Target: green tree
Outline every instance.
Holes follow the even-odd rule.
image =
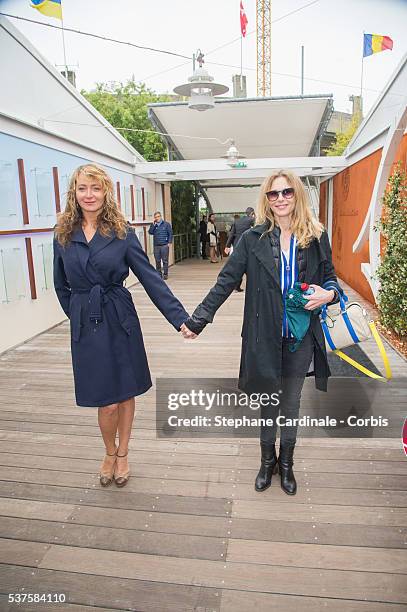
[[[196,224],[195,219],[195,190],[193,182],[188,181],[184,182],[180,181],[174,181],[171,185],[172,218],[172,222],[174,233],[188,233],[195,232],[195,228]]]
[[[172,100],[168,95],[160,95],[149,89],[143,84],[137,83],[133,78],[124,83],[99,83],[94,91],[89,92],[82,90],[82,94],[123,136],[147,161],[162,161],[167,159],[167,149],[160,135],[155,132],[148,118],[148,104],[156,102],[164,102]],[[195,228],[194,185],[190,182],[173,182],[171,186],[172,225],[175,233],[192,232]],[[120,130],[120,128],[130,128],[134,130],[147,130],[143,131]]]
[[[88,92],[82,89],[81,94],[114,126],[147,161],[161,161],[167,159],[167,152],[166,147],[161,138],[154,130],[148,118],[147,104],[162,101],[170,101],[169,96],[160,95],[149,89],[143,84],[137,83],[133,78],[124,83],[98,83],[95,90]],[[136,131],[124,130],[119,128],[128,128],[147,131]]]
[[[377,277],[380,282],[380,289],[378,293],[378,304],[380,315],[380,321],[384,326],[402,336],[407,335],[407,174],[403,172],[399,163],[389,179],[387,189],[383,197],[383,212],[382,219],[375,229],[381,231],[385,241],[384,255],[377,271]]]
[[[337,132],[335,136],[335,141],[331,145],[326,151],[326,156],[341,156],[344,151],[348,145],[357,129],[360,123],[360,119],[356,114],[352,119],[351,123],[347,130],[343,132]]]

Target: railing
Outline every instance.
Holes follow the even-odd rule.
[[[173,238],[174,240],[174,262],[176,263],[184,259],[193,257],[196,253],[196,243],[195,236],[191,233],[183,233],[179,234],[174,234]]]

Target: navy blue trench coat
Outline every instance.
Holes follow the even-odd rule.
[[[88,244],[82,228],[75,229],[70,244],[64,247],[54,238],[54,286],[61,306],[70,321],[71,331],[71,347],[76,399],[78,405],[99,407],[119,402],[146,392],[152,385],[140,324],[130,292],[122,285],[131,269],[140,281],[152,301],[178,332],[189,315],[149,261],[133,229],[129,226],[125,240],[113,235],[105,238],[98,230]]]

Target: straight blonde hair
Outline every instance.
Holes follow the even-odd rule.
[[[79,176],[81,174],[94,179],[101,185],[104,193],[104,203],[101,211],[97,218],[97,227],[101,234],[105,236],[110,236],[113,231],[119,239],[125,239],[127,232],[127,221],[119,209],[114,194],[114,188],[112,180],[105,170],[95,164],[87,164],[78,167],[73,173],[71,177],[66,198],[66,206],[64,211],[58,215],[57,224],[55,230],[55,235],[58,241],[61,245],[65,246],[71,241],[72,235],[74,230],[81,225],[83,216],[82,211],[76,199],[76,188]]]
[[[278,223],[275,218],[269,202],[267,198],[266,193],[272,190],[272,185],[275,179],[279,177],[285,177],[289,184],[294,190],[295,207],[292,215],[291,230],[297,239],[298,245],[302,248],[307,248],[314,238],[319,240],[325,227],[313,216],[307,192],[300,178],[294,173],[288,170],[281,169],[274,172],[266,178],[261,186],[257,207],[256,224],[262,224],[266,222],[270,225],[264,234],[271,232]]]

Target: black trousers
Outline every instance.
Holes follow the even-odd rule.
[[[200,236],[201,246],[201,255],[203,259],[205,259],[207,258],[206,253],[206,244],[207,240],[206,239],[206,235],[201,234]]]
[[[276,406],[262,406],[261,413],[261,418],[269,419],[273,419],[273,426],[261,425],[260,438],[261,443],[271,444],[276,442],[277,427],[276,419],[279,415],[283,416],[287,419],[297,419],[299,416],[301,394],[306,375],[309,369],[312,359],[314,347],[312,333],[309,329],[300,345],[295,352],[289,352],[289,345],[295,340],[282,338],[282,383],[280,388],[282,392],[279,396],[280,400],[280,404]],[[295,443],[297,434],[298,427],[295,425],[289,426],[285,425],[280,427],[280,443]]]

